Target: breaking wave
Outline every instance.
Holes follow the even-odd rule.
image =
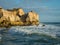
[[[27,34],[35,34],[42,35],[40,34],[51,36],[55,38],[58,36],[59,38],[60,34],[60,27],[51,25],[48,25],[42,26],[42,24],[38,25],[40,26],[19,26],[13,27],[9,29],[9,33],[14,34],[18,34],[16,33],[20,34],[24,34],[22,35]]]
[[[6,45],[15,45],[13,44],[18,45],[60,45],[60,27],[59,26],[49,25],[44,25],[43,27],[43,24],[38,25],[40,26],[14,26],[10,28],[6,29],[7,28],[1,28],[0,30],[0,34],[3,34],[1,35],[0,36],[0,40],[2,40],[3,38],[3,43],[1,44]],[[2,30],[2,31],[1,32],[1,30]]]

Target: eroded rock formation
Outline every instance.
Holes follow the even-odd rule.
[[[11,10],[12,9],[3,10],[5,9],[0,8],[0,26],[4,26],[13,25],[38,25],[39,23],[39,18],[38,14],[33,11],[31,11],[26,14],[23,10],[22,8],[16,8],[18,9],[15,8]]]

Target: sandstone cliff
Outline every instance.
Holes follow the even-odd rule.
[[[7,10],[0,8],[0,26],[6,26],[13,25],[11,26],[18,25],[24,25],[22,26],[27,25],[38,25],[39,23],[39,15],[33,11],[31,11],[26,14],[23,10],[22,8],[16,8],[18,9],[15,8],[11,10],[12,9],[7,9]]]

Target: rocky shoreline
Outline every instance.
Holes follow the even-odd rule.
[[[6,10],[2,8],[0,8],[0,27],[4,27],[13,26],[25,26],[29,25],[27,26],[32,25],[39,25],[39,16],[36,12],[32,11],[31,11],[27,13],[24,12],[22,8],[18,8],[10,9],[6,9]]]

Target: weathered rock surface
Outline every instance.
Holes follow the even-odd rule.
[[[22,10],[24,9],[20,8],[15,9],[15,8],[11,10],[12,9],[3,10],[5,9],[0,8],[0,26],[6,26],[13,25],[11,26],[18,25],[24,25],[22,26],[27,25],[38,25],[39,23],[39,15],[33,11],[27,13],[27,14]]]

